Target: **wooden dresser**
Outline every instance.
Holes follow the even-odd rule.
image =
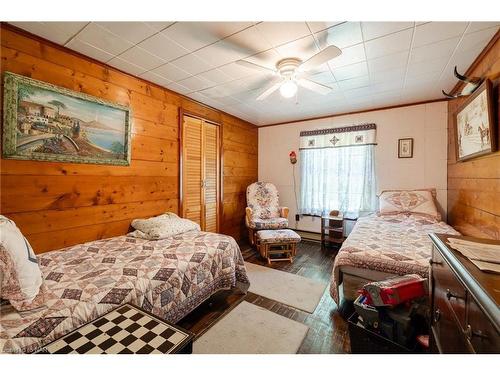
[[[431,351],[442,353],[500,353],[500,275],[481,271],[465,257],[447,245],[446,238],[459,236],[440,235],[430,234],[433,244],[431,263],[430,286],[430,293],[432,313],[431,326]],[[467,237],[459,237],[468,240],[474,240],[486,243],[499,243],[499,241],[480,240]]]

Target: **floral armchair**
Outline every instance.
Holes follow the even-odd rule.
[[[246,218],[245,216],[246,225],[249,231],[249,238],[252,245],[255,241],[255,232],[259,230],[270,229],[282,229],[288,227],[288,215],[289,211],[288,207],[279,207],[279,194],[274,184],[265,182],[257,182],[247,186],[247,197]]]

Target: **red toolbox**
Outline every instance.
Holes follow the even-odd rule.
[[[366,303],[373,306],[394,306],[416,298],[419,298],[427,294],[426,282],[427,280],[416,274],[408,274],[410,275],[399,276],[382,281],[372,282],[365,285],[359,292],[361,294],[367,298]]]

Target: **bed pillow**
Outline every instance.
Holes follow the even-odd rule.
[[[190,220],[181,218],[173,213],[168,213],[147,219],[134,219],[131,224],[136,231],[129,233],[130,236],[152,240],[157,240],[177,235],[192,230],[200,230],[200,226],[196,223]]]
[[[0,215],[0,270],[1,276],[0,295],[1,299],[8,300],[13,307],[19,311],[30,310],[42,306],[45,302],[45,289],[42,274],[36,257],[29,243],[15,224],[15,223],[4,216]]]
[[[440,220],[441,216],[436,206],[435,199],[435,189],[421,189],[419,190],[386,190],[381,193],[379,197],[379,213],[383,215],[401,213],[414,213],[428,216]]]

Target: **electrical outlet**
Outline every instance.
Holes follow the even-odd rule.
[[[300,216],[301,215],[297,214],[295,216],[295,221],[299,222],[298,221],[300,220]]]

